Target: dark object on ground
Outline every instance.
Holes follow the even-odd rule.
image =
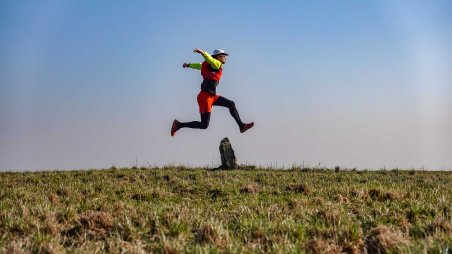
[[[238,167],[236,158],[230,142],[228,138],[226,137],[221,141],[219,149],[220,150],[221,158],[222,165],[218,168],[221,169],[237,169]]]

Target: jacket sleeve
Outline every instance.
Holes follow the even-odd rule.
[[[189,63],[188,67],[194,69],[201,70],[201,63]]]
[[[220,69],[220,68],[222,64],[219,60],[215,59],[209,54],[207,52],[203,51],[202,56],[203,54],[204,59],[210,64],[212,68],[217,70]]]

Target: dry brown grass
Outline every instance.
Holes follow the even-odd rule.
[[[394,201],[402,198],[403,196],[402,194],[396,191],[387,191],[373,188],[368,191],[368,193],[371,199],[377,201]]]
[[[337,244],[330,240],[327,240],[316,238],[313,239],[308,241],[305,247],[306,250],[311,253],[320,254],[337,254],[342,252],[342,251],[341,247],[337,245]]]
[[[286,186],[286,191],[291,192],[303,194],[308,195],[311,191],[311,189],[305,184],[290,184]]]
[[[444,233],[450,236],[452,236],[452,222],[444,219],[435,219],[432,223],[428,224],[426,228],[426,232],[431,235]]]
[[[355,242],[354,242],[346,244],[345,245],[343,249],[343,252],[350,254],[359,254],[364,253],[365,249],[364,241],[361,239],[359,239]]]
[[[340,216],[340,212],[333,208],[326,208],[328,209],[324,209],[317,212],[316,217],[321,219],[327,224],[336,225],[338,224],[341,217]]]
[[[94,239],[103,239],[107,238],[109,232],[112,228],[114,224],[114,217],[110,213],[98,211],[88,211],[84,213],[79,215],[78,214],[77,225],[72,227],[68,229],[63,233],[68,236],[75,236],[73,235],[81,236],[86,234],[89,238]]]
[[[254,194],[259,192],[259,188],[256,185],[252,184],[248,184],[240,188],[240,192],[243,193]]]
[[[256,228],[251,231],[250,238],[253,242],[254,241],[260,242],[265,240],[266,239],[266,235],[264,229],[260,227]]]
[[[26,239],[15,239],[7,243],[2,249],[1,253],[6,254],[26,254],[30,252],[26,250],[29,250],[31,245],[30,241],[27,237]]]
[[[339,203],[349,203],[349,198],[348,200],[347,196],[341,194],[337,194],[334,196],[334,200]]]
[[[58,236],[61,230],[61,227],[57,220],[56,215],[55,213],[50,213],[45,216],[44,226],[42,230],[46,233],[55,237]]]
[[[53,204],[57,204],[59,200],[58,195],[54,193],[53,193],[49,195],[49,199]]]
[[[200,225],[198,229],[196,229],[195,240],[197,243],[204,244],[213,244],[217,246],[223,247],[227,245],[229,242],[229,236],[228,231],[223,229],[222,224],[217,222],[212,222],[208,223],[204,223]]]
[[[390,229],[386,226],[382,225],[378,225],[377,227],[373,228],[367,236],[365,242],[366,250],[370,253],[381,253],[400,252],[404,246],[408,245],[408,239],[402,235],[400,231]]]

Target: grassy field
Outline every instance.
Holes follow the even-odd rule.
[[[452,253],[452,172],[400,171],[347,171],[298,169],[288,170],[251,169],[247,170],[219,171],[168,167],[55,172],[19,173],[0,173],[0,252],[5,253],[247,253],[263,252],[278,253]]]

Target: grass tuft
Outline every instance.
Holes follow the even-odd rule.
[[[303,184],[290,184],[286,187],[286,191],[290,192],[303,194],[308,195],[311,191],[309,187],[307,185]]]
[[[327,240],[316,238],[313,239],[308,241],[306,245],[306,250],[311,253],[332,254],[341,253],[342,251],[340,247],[335,243],[331,240]]]
[[[370,253],[385,253],[400,252],[403,246],[407,245],[408,241],[402,234],[401,232],[392,230],[386,226],[382,225],[378,225],[378,226],[372,229],[367,237],[366,236],[365,242],[366,250]]]
[[[222,224],[218,222],[212,222],[208,223],[205,223],[201,224],[199,228],[196,229],[195,241],[200,244],[213,244],[217,246],[222,247],[226,246],[229,242],[229,235],[227,231],[228,230],[223,229]]]

